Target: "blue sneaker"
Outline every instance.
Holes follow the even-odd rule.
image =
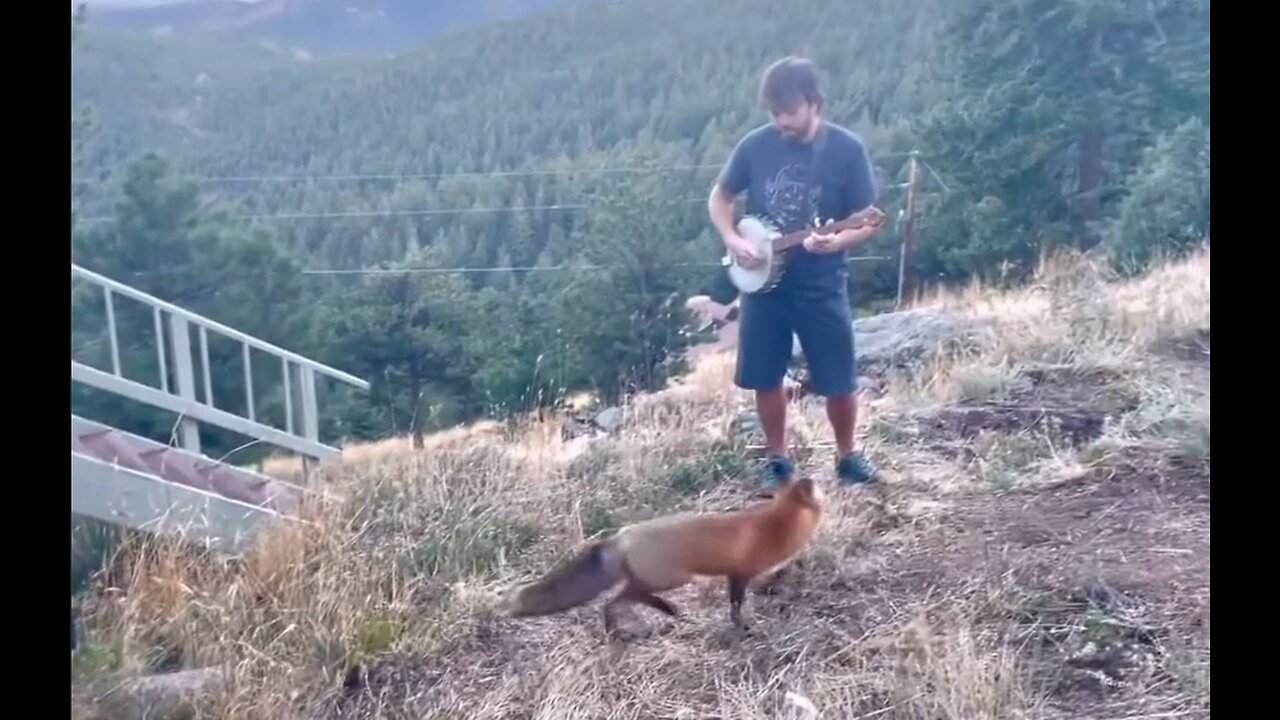
[[[838,459],[836,465],[836,475],[841,485],[867,484],[878,481],[878,471],[859,451],[855,451]]]
[[[791,460],[785,456],[771,456],[766,461],[764,472],[764,488],[776,488],[788,483],[794,474],[794,466]]]

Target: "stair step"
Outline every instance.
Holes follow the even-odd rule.
[[[79,437],[82,446],[88,449],[92,456],[139,471],[148,471],[148,463],[126,444],[118,444],[113,441],[112,433],[87,433]]]
[[[156,477],[169,482],[193,488],[290,516],[296,515],[301,503],[303,488],[223,463],[203,455],[198,455],[73,416],[72,433],[72,450],[106,462]]]
[[[137,471],[73,451],[71,455],[71,508],[73,513],[148,532],[180,536],[217,549],[235,552],[243,551],[262,528],[295,521],[268,509],[246,504],[179,484],[165,481],[152,474]]]
[[[185,456],[166,448],[160,452],[150,454],[147,459],[153,472],[163,478],[208,491],[215,492],[219,490],[196,470],[193,462]],[[123,442],[130,442],[126,438]]]

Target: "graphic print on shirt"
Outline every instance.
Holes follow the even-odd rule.
[[[765,181],[765,209],[772,223],[780,232],[788,233],[813,224],[820,195],[820,188],[815,187],[807,189],[810,201],[807,205],[805,198],[806,189],[804,165],[799,164],[790,164],[781,168],[772,179]]]

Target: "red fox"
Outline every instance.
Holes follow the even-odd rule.
[[[615,611],[623,603],[640,603],[677,618],[677,608],[655,594],[691,583],[695,576],[722,576],[727,578],[731,622],[740,629],[748,628],[741,615],[746,587],[752,579],[781,568],[794,558],[814,533],[823,513],[824,496],[812,479],[798,479],[778,490],[769,502],[740,510],[710,513],[687,513],[656,518],[625,527],[611,537],[594,542],[537,580],[518,589],[511,600],[511,617],[548,615],[582,605],[624,580],[623,588],[603,606],[604,629],[611,635],[616,628]]]

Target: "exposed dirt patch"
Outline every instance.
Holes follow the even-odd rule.
[[[1006,403],[990,403],[981,405],[943,408],[929,420],[927,427],[943,438],[949,440],[972,440],[985,431],[1013,434],[1041,430],[1068,439],[1072,445],[1079,446],[1100,436],[1105,417],[1102,413],[1091,411],[1018,405]]]
[[[1029,382],[1027,386],[1014,392],[1011,402],[1020,406],[1064,409],[1075,408],[1088,408],[1092,413],[1118,414],[1132,410],[1138,405],[1138,397],[1123,373],[1104,367],[1089,367],[1046,365],[1025,367],[1019,374]]]
[[[1031,366],[1020,371],[1014,387],[1006,396],[996,400],[948,406],[913,415],[903,429],[930,449],[948,458],[964,457],[974,459],[973,441],[983,435],[997,434],[1010,436],[1031,434],[1046,437],[1055,444],[1080,447],[1098,438],[1102,433],[1107,419],[1134,409],[1138,404],[1137,395],[1119,372],[1100,367],[1084,368],[1061,366]]]
[[[1152,449],[1135,446],[1110,455],[1074,481],[1056,489],[1056,493],[1068,492],[1074,489],[1088,492],[1091,497],[1125,496],[1129,497],[1146,496],[1144,491],[1158,491],[1162,497],[1188,502],[1207,513],[1210,499],[1210,460],[1164,455]]]
[[[1206,637],[1210,598],[1210,463],[1157,456],[1150,451],[1133,449],[1109,459],[1078,478],[1054,488],[996,496],[979,492],[957,502],[922,543],[844,591],[868,585],[887,597],[921,596],[979,584],[990,588],[1014,584],[1025,601],[1009,611],[1021,629],[1015,639],[1034,662],[1037,677],[1050,689],[1056,704],[1082,718],[1118,703],[1139,703],[1145,709],[1174,707],[1186,693],[1180,658],[1171,649],[1192,646]],[[991,618],[993,628],[1009,625],[1007,616]]]

